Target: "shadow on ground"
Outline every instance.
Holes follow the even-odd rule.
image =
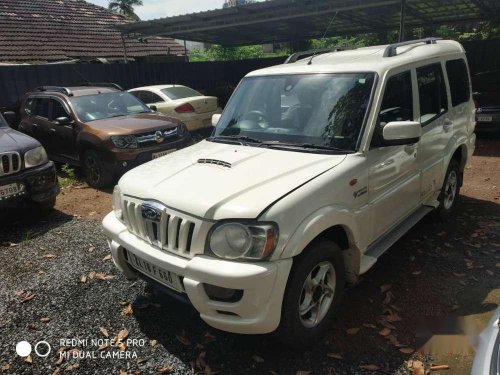
[[[467,348],[448,346],[464,335],[477,335],[483,327],[467,331],[463,317],[493,312],[500,301],[497,287],[499,273],[495,266],[499,243],[500,206],[495,203],[462,196],[455,215],[444,223],[431,213],[391,248],[363,278],[361,282],[347,291],[342,307],[325,341],[308,350],[290,350],[268,336],[246,336],[230,334],[214,330],[203,323],[194,309],[167,297],[160,297],[162,308],[139,310],[135,316],[144,334],[161,342],[186,363],[192,362],[202,354],[203,360],[215,370],[224,372],[224,368],[243,373],[259,371],[286,373],[279,369],[311,370],[315,373],[329,373],[331,368],[340,373],[347,373],[359,365],[376,363],[381,369],[393,372],[403,368],[410,355],[401,353],[389,340],[378,333],[383,327],[384,316],[395,313],[402,319],[392,323],[391,333],[401,345],[421,350],[417,355],[426,358],[433,355],[443,358],[443,352],[465,356],[465,367],[469,369],[473,342],[466,342]],[[444,347],[428,347],[433,338],[444,335],[450,336]],[[343,361],[329,358],[327,352],[342,354]],[[355,336],[345,333],[348,328],[361,328]],[[144,295],[137,298],[136,305],[144,304]],[[389,292],[381,293],[381,285],[388,285]],[[181,343],[185,338],[192,344],[186,345]],[[212,333],[216,340],[209,344]]]

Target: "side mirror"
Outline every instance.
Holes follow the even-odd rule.
[[[70,119],[67,117],[59,117],[58,119],[57,117],[55,121],[57,125],[65,126],[70,124]]]
[[[386,146],[407,145],[417,143],[420,139],[422,130],[420,122],[410,121],[394,121],[386,124],[383,128],[383,135],[384,145]]]
[[[7,111],[3,113],[3,116],[7,123],[12,127],[14,126],[17,119],[16,113],[12,111]]]
[[[214,114],[212,117],[212,126],[215,127],[216,127],[220,119],[221,115],[222,114]]]
[[[158,110],[156,105],[150,104],[152,105],[148,105],[148,106],[151,110],[156,112]]]

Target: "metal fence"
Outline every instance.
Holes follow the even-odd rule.
[[[118,64],[75,64],[0,66],[0,108],[6,108],[15,109],[25,93],[37,87],[46,85],[72,86],[86,82],[114,82],[126,89],[148,85],[163,84],[181,84],[189,86],[209,95],[215,95],[219,97],[222,105],[224,105],[232,91],[244,75],[253,70],[282,63],[285,58],[270,58],[227,62],[173,63],[140,63]]]
[[[208,95],[214,95],[220,98],[220,102],[223,106],[240,79],[249,72],[257,69],[282,63],[285,58],[267,58],[225,62],[175,63],[140,63],[118,64],[74,64],[52,65],[0,66],[0,108],[16,109],[24,94],[34,88],[44,85],[51,85],[72,86],[86,81],[97,82],[116,82],[126,89],[142,86],[158,84],[183,84],[194,88]],[[464,43],[472,73],[489,70],[500,69],[500,40],[490,40],[468,42]]]

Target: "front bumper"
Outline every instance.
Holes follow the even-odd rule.
[[[121,175],[130,170],[152,160],[153,158],[153,154],[171,150],[178,150],[186,147],[192,144],[191,136],[188,134],[187,136],[174,141],[147,147],[134,149],[114,149],[105,153],[103,161],[107,170],[116,175]]]
[[[124,249],[162,269],[175,273],[181,277],[185,293],[204,321],[213,327],[230,332],[248,334],[260,334],[272,332],[279,326],[282,302],[287,279],[292,265],[292,259],[286,259],[273,262],[236,262],[223,260],[203,255],[187,259],[154,247],[128,232],[127,227],[116,218],[114,213],[110,213],[103,221],[104,231],[109,240],[110,247],[114,263],[124,274],[129,279],[137,278],[137,271],[130,266],[125,257]],[[205,291],[204,284],[209,284],[230,289],[244,290],[241,299],[235,302],[222,302],[211,299]]]
[[[60,190],[55,169],[54,163],[51,161],[43,165],[29,169],[25,169],[16,174],[4,176],[0,178],[0,185],[6,185],[14,183],[21,183],[25,186],[25,190],[20,194],[2,199],[0,199],[0,207],[14,207],[24,202],[41,202],[46,201],[58,195]]]

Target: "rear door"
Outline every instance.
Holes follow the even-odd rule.
[[[422,176],[422,186],[421,197],[424,202],[433,198],[441,188],[444,171],[444,154],[448,139],[451,137],[455,125],[449,111],[449,101],[447,89],[443,71],[443,67],[441,62],[437,62],[432,64],[421,66],[416,68],[416,74],[418,90],[419,106],[419,118],[422,128],[422,135],[418,152],[418,161]]]
[[[31,124],[33,135],[44,147],[49,154],[54,155],[54,136],[55,130],[50,118],[50,97],[36,97],[32,107],[31,120]]]
[[[450,115],[454,122],[454,131],[460,134],[467,134],[472,131],[472,127],[474,120],[474,106],[472,101],[471,86],[470,78],[466,62],[464,58],[457,58],[459,59],[448,60],[445,64],[450,91],[451,101]]]
[[[392,121],[415,121],[415,111],[414,111],[416,91],[414,87],[411,71],[408,70],[394,73],[388,78],[378,116],[367,158],[370,162],[369,173],[369,197],[371,208],[371,242],[380,237],[419,206],[420,179],[417,160],[417,144],[401,146],[384,146],[382,142],[382,132],[385,125]]]

